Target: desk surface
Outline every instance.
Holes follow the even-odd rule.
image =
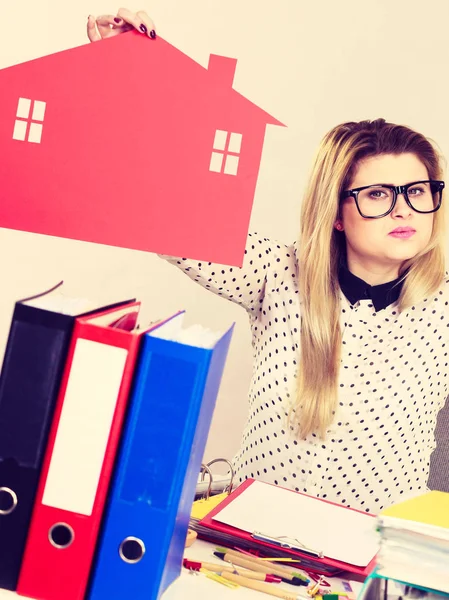
[[[241,587],[233,589],[227,587],[207,578],[204,574],[193,574],[184,569],[180,577],[166,591],[161,600],[198,600],[198,598],[212,598],[216,600],[230,600],[240,598],[247,600],[261,600],[270,596],[257,591]],[[190,548],[186,549],[185,556],[190,559],[211,562],[223,565],[223,562],[216,558],[213,554],[216,546],[197,539]],[[305,587],[298,587],[282,583],[275,585],[298,593],[310,600],[305,593]],[[24,597],[8,591],[0,590],[0,600],[17,600]],[[336,578],[329,578],[328,581],[335,584],[335,591],[341,590],[340,580]],[[362,583],[350,582],[356,595],[362,587]]]

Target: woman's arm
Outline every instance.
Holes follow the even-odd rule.
[[[244,307],[248,311],[255,311],[259,306],[263,298],[268,271],[277,265],[280,254],[285,255],[286,246],[260,236],[255,232],[248,235],[243,264],[242,267],[233,267],[215,264],[208,262],[200,262],[189,259],[173,257],[159,254],[159,256],[179,268],[194,281],[209,290]]]

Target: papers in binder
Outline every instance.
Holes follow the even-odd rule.
[[[304,552],[311,550],[313,554],[322,554],[326,557],[358,566],[367,566],[377,553],[379,546],[378,534],[376,530],[376,521],[372,515],[360,513],[342,506],[329,503],[279,487],[256,481],[213,517],[215,520],[259,536],[261,531],[266,538],[278,539],[280,544],[285,542]]]
[[[153,337],[205,349],[212,349],[221,337],[224,332],[211,330],[199,324],[194,324],[184,328],[184,313],[180,313],[177,317],[173,319],[169,325],[152,332]]]

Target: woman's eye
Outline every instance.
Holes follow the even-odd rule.
[[[419,187],[413,187],[415,188],[410,188],[408,191],[409,194],[414,195],[419,195],[425,192],[425,191],[423,188]]]
[[[371,191],[370,196],[371,198],[376,199],[382,199],[387,194],[381,190],[374,190],[376,191]]]

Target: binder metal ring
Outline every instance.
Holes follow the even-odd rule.
[[[223,489],[223,493],[227,492],[229,494],[232,490],[234,477],[235,475],[234,469],[232,464],[228,459],[224,458],[216,458],[209,462],[208,462],[206,466],[209,467],[218,462],[224,462],[229,466],[231,474],[231,479],[229,484]]]
[[[208,466],[203,463],[201,466],[201,473],[202,477],[201,481],[204,481],[204,474],[206,471],[209,476],[209,483],[204,500],[208,500],[211,494],[212,488],[213,478],[212,473]]]
[[[119,547],[119,554],[121,559],[125,562],[129,564],[135,564],[141,561],[146,551],[145,546],[142,540],[133,536],[129,536],[122,541]],[[137,548],[139,554],[134,557],[130,556]]]
[[[64,549],[70,546],[73,542],[75,538],[75,533],[71,526],[66,523],[58,522],[49,529],[48,538],[51,544],[56,548],[60,549]],[[67,541],[64,540],[58,541],[58,538],[61,534],[63,538],[67,536]]]
[[[0,487],[0,498],[5,494],[7,500],[10,502],[10,506],[6,508],[0,509],[0,515],[8,515],[12,513],[15,509],[18,503],[18,499],[16,493],[8,487]]]

